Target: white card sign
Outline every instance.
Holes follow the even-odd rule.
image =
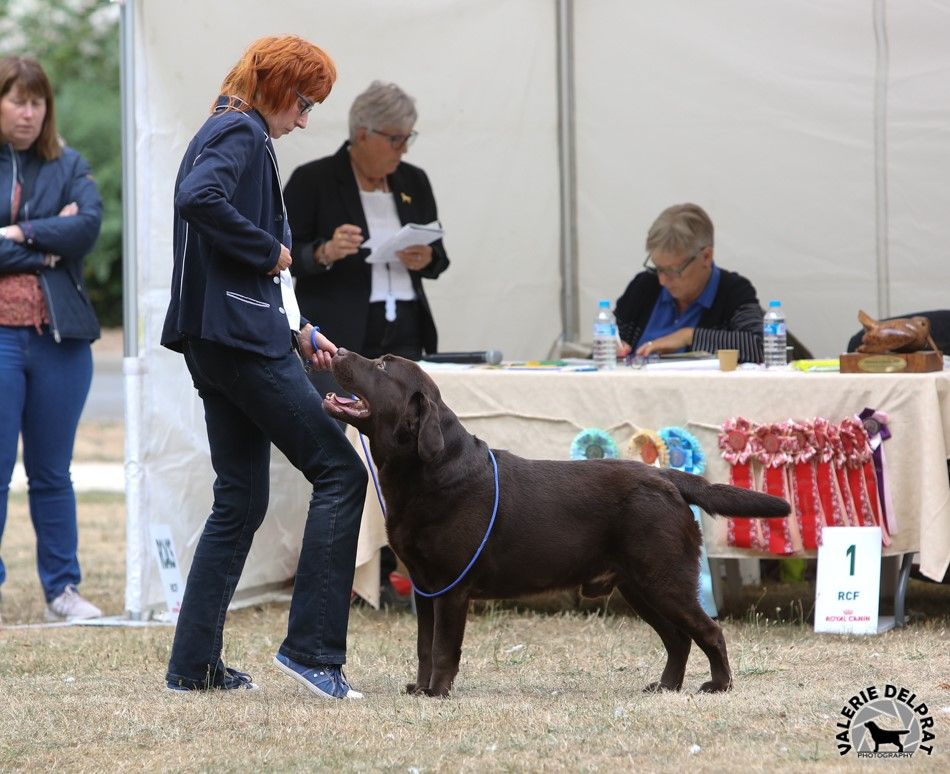
[[[818,550],[815,619],[815,632],[864,634],[877,634],[878,624],[881,560],[881,531],[879,527],[825,527],[822,531],[822,543]]]
[[[162,585],[165,596],[167,608],[173,621],[177,622],[178,615],[181,607],[184,590],[184,583],[174,546],[170,529],[167,524],[150,524],[150,531],[153,550],[158,564]]]

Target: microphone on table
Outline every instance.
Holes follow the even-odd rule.
[[[423,359],[428,362],[437,363],[482,364],[499,365],[502,360],[502,352],[498,350],[487,350],[485,351],[457,352],[445,352],[433,353],[425,355]]]

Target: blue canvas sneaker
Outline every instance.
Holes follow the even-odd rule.
[[[208,687],[202,684],[189,683],[179,679],[178,680],[166,679],[167,690],[178,691],[221,690],[258,690],[258,686],[252,681],[250,675],[229,667],[225,667],[225,675],[222,684]]]
[[[343,673],[340,665],[326,664],[312,667],[301,664],[282,654],[278,653],[274,658],[274,663],[279,669],[295,679],[311,691],[322,698],[333,699],[363,699],[363,694],[350,687]]]

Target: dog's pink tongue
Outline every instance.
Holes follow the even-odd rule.
[[[358,418],[364,416],[367,412],[366,406],[362,399],[345,397],[332,393],[327,393],[326,400],[330,401],[341,410],[348,415]]]

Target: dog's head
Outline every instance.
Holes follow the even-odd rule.
[[[333,374],[342,388],[353,394],[351,398],[330,393],[324,398],[324,408],[329,415],[353,426],[369,437],[378,463],[416,458],[426,462],[432,462],[445,449],[441,423],[441,412],[444,408],[438,388],[429,376],[414,362],[397,356],[387,355],[371,360],[341,348],[333,358]]]

